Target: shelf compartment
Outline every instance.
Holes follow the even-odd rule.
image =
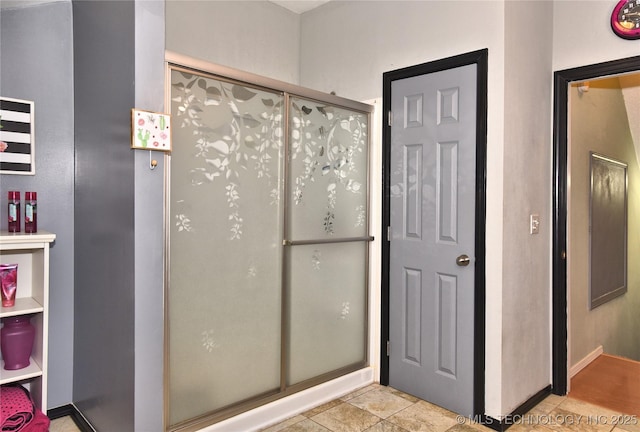
[[[31,314],[40,313],[44,311],[44,307],[35,299],[31,297],[25,297],[21,298],[16,298],[14,307],[0,307],[0,319],[2,318],[14,316]]]
[[[16,370],[4,370],[4,361],[1,362],[0,379],[0,385],[26,380],[42,376],[43,372],[41,368],[35,360],[31,356],[30,361],[30,365],[24,368]]]
[[[7,264],[18,264],[18,275],[15,307],[7,308],[0,308],[0,319],[20,315],[31,315],[30,321],[35,329],[35,337],[29,366],[18,370],[10,371],[4,370],[4,362],[0,360],[0,384],[18,383],[29,390],[36,406],[43,412],[47,413],[47,388],[48,316],[49,290],[49,251],[50,245],[56,238],[55,234],[40,230],[37,234],[10,233],[0,231],[0,262]]]
[[[24,233],[11,233],[3,229],[0,233],[0,245],[3,250],[20,249],[37,249],[45,247],[55,239],[56,235],[46,231],[40,231],[37,233],[30,234]]]

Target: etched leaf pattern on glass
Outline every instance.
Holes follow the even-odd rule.
[[[204,413],[223,408],[279,388],[281,357],[283,199],[284,179],[284,95],[278,91],[246,86],[206,74],[173,69],[171,73],[171,112],[174,123],[170,171],[170,198],[169,287],[167,291],[169,356],[170,424],[176,424]],[[194,388],[199,398],[192,398]],[[238,385],[240,375],[244,381]]]
[[[355,237],[367,234],[368,114],[240,84],[182,69],[171,72],[171,113],[174,120],[170,183],[171,215],[170,269],[169,278],[170,364],[191,364],[190,368],[170,367],[170,421],[173,425],[204,412],[220,409],[281,388],[282,344],[291,344],[285,378],[291,385],[364,360],[366,320],[365,272],[359,270],[366,258],[366,242],[295,246],[285,255],[282,240]],[[282,332],[283,292],[288,295],[290,325],[286,334]],[[290,268],[290,289],[283,291],[283,266]],[[197,388],[200,396],[193,400],[193,389]],[[243,385],[237,385],[237,376],[243,376]]]
[[[210,353],[215,349],[220,347],[220,345],[214,340],[214,336],[215,330],[211,329],[209,330],[204,331],[201,333],[202,337],[202,339],[201,337],[203,347],[206,351]]]
[[[279,186],[272,172],[274,163],[278,165],[283,139],[283,104],[281,95],[259,91],[238,84],[215,80],[184,72],[172,73],[172,112],[176,113],[177,127],[190,129],[193,135],[194,156],[197,160],[191,169],[191,180],[193,187],[216,181],[226,182],[226,199],[229,210],[229,230],[231,239],[240,239],[243,234],[242,228],[244,220],[240,207],[242,192],[239,180],[243,175],[250,175],[266,181],[273,185],[271,195],[275,205],[279,199]],[[191,231],[182,225],[189,219],[186,215],[177,214],[175,226],[182,227],[181,231]],[[207,114],[219,106],[220,114],[214,117]]]
[[[366,156],[368,136],[367,127],[367,116],[361,113],[332,106],[321,105],[315,102],[293,97],[290,104],[290,151],[294,174],[291,180],[292,202],[297,206],[305,206],[309,187],[315,182],[324,185],[325,201],[324,211],[319,220],[326,235],[333,235],[336,231],[336,225],[341,219],[336,217],[336,213],[343,204],[339,202],[341,197],[346,201],[340,191],[355,195],[361,195],[361,199],[354,199],[345,205],[353,205],[352,212],[356,212],[353,226],[361,226],[364,221],[363,213],[366,188]],[[315,189],[313,200],[318,200]]]

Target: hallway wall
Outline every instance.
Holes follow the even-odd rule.
[[[522,403],[550,384],[551,330],[550,314],[551,304],[549,297],[551,273],[549,255],[552,226],[549,195],[551,188],[551,130],[550,126],[552,90],[549,78],[552,74],[551,57],[553,11],[551,3],[535,1],[506,1],[505,72],[504,201],[502,222],[504,241],[502,260],[503,277],[502,296],[502,414],[511,413]],[[538,234],[530,234],[530,217],[538,213],[540,221]],[[528,17],[523,21],[518,17]]]

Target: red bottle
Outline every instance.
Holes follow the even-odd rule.
[[[25,192],[25,233],[37,233],[37,192]]]
[[[20,191],[8,191],[8,232],[20,232],[21,225],[20,198]]]

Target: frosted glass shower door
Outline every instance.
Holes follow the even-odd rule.
[[[173,143],[170,178],[170,271],[167,298],[168,318],[169,422],[173,425],[243,402],[279,392],[281,385],[281,332],[283,207],[281,198],[283,186],[283,95],[173,68],[171,72]]]
[[[368,214],[369,106],[242,73],[223,79],[213,67],[208,73],[170,63],[172,147],[167,197],[168,269],[166,288],[166,425],[171,431],[194,431],[211,424],[366,366],[367,336]],[[315,97],[338,103],[319,102]]]
[[[287,212],[288,340],[288,369],[287,384],[291,386],[321,377],[363,367],[366,360],[367,251],[368,247],[368,115],[297,97],[291,97],[289,107],[289,139],[290,163],[288,177],[290,194]]]

